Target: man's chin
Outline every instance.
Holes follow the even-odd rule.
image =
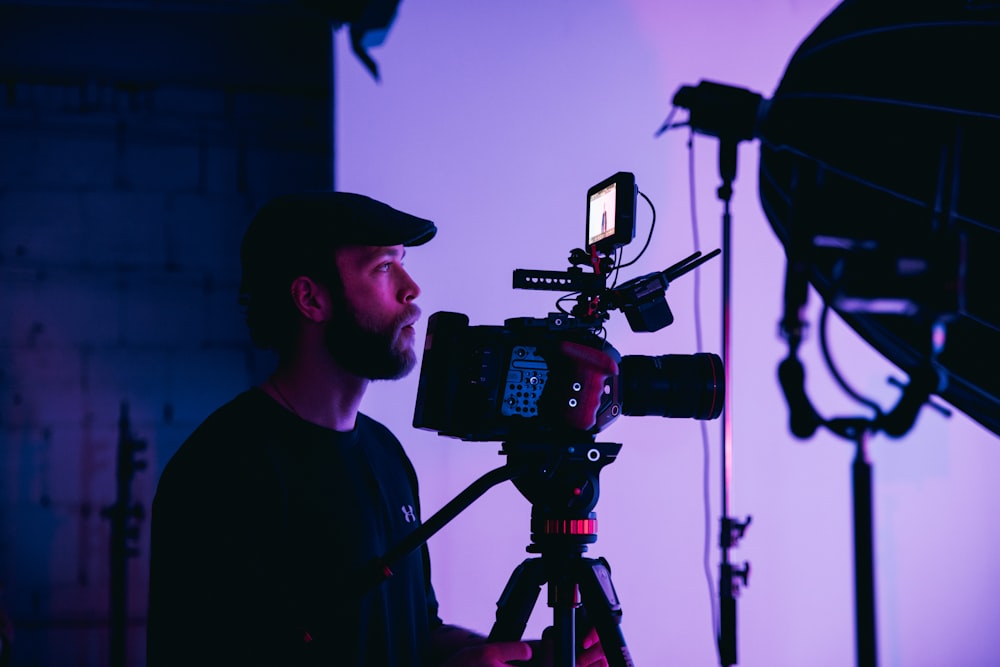
[[[393,354],[400,366],[401,370],[401,377],[411,372],[415,365],[417,360],[414,346],[415,332],[412,327],[404,327],[401,331],[399,336],[397,336],[393,350]]]
[[[416,355],[414,347],[415,333],[413,326],[405,326],[394,329],[395,335],[383,333],[375,330],[359,329],[353,322],[340,325],[341,338],[328,340],[328,345],[331,355],[347,370],[361,377],[371,380],[390,380],[401,379],[410,373],[416,365]]]
[[[370,374],[369,379],[374,380],[396,380],[401,379],[409,374],[416,365],[416,357],[412,349],[409,348],[404,351],[397,351],[393,357],[392,364],[387,364],[374,373]]]
[[[416,356],[412,349],[408,349],[401,359],[400,370],[398,375],[393,379],[400,379],[410,374],[416,366]]]

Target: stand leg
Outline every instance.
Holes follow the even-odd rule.
[[[612,582],[608,563],[605,559],[561,558],[549,560],[544,556],[540,559],[528,559],[516,568],[497,603],[496,620],[489,636],[489,641],[516,641],[521,639],[543,584],[548,586],[548,605],[553,608],[553,623],[556,667],[574,667],[576,656],[576,611],[579,606],[596,629],[610,667],[635,667],[620,628],[622,610]]]
[[[635,667],[633,663],[620,627],[622,615],[622,610],[611,579],[610,570],[606,559],[581,559],[577,577],[584,609],[596,629],[610,667]]]
[[[855,543],[856,632],[857,636],[857,667],[876,667],[877,659],[874,566],[872,491],[872,471],[867,455],[867,432],[862,432],[858,439],[856,456],[852,469],[854,505]]]
[[[546,578],[541,559],[526,559],[514,570],[497,604],[496,620],[489,635],[490,642],[509,641],[517,641],[521,638]]]

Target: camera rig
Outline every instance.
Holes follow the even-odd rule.
[[[587,257],[583,250],[575,249],[569,255],[571,266],[566,272],[523,269],[516,269],[513,274],[513,288],[519,289],[578,292],[577,304],[567,313],[578,319],[583,327],[598,328],[610,317],[609,311],[619,309],[624,313],[632,330],[636,332],[653,332],[670,325],[675,320],[664,295],[671,282],[718,255],[721,251],[716,249],[704,255],[696,252],[664,270],[634,278],[616,287],[607,288],[607,279],[614,267],[613,260],[594,251]],[[595,271],[587,274],[580,266],[589,262]]]
[[[526,551],[540,555],[524,561],[513,573],[497,605],[497,619],[489,636],[490,641],[512,641],[521,637],[542,584],[547,585],[554,617],[555,663],[560,667],[575,665],[577,608],[596,629],[610,667],[629,667],[633,664],[620,627],[622,612],[606,560],[582,557],[598,534],[595,509],[599,496],[599,472],[617,457],[621,444],[595,442],[595,435],[621,414],[716,419],[724,407],[725,376],[721,359],[715,354],[623,356],[601,336],[611,309],[624,312],[634,332],[654,332],[674,322],[664,294],[671,282],[721,253],[718,249],[704,256],[697,252],[664,270],[608,286],[608,277],[622,268],[608,255],[633,240],[637,190],[633,175],[621,171],[588,190],[587,247],[570,251],[570,267],[566,272],[514,270],[513,288],[566,292],[577,297],[575,307],[540,318],[510,318],[501,326],[470,326],[466,314],[439,311],[429,317],[414,415],[413,426],[472,441],[502,441],[507,464],[482,476],[384,556],[372,562],[360,581],[372,586],[392,575],[391,564],[426,540],[489,488],[508,480],[532,503],[531,542]]]
[[[611,310],[624,311],[633,332],[654,332],[674,322],[664,293],[672,282],[720,253],[717,249],[705,255],[697,252],[666,269],[609,286],[608,279],[622,268],[610,255],[634,239],[635,205],[638,193],[633,175],[621,171],[588,190],[587,249],[573,249],[569,255],[570,267],[565,272],[518,269],[513,272],[513,288],[568,292],[558,303],[575,295],[576,305],[541,318],[508,318],[502,326],[470,326],[466,314],[439,311],[429,317],[413,425],[467,441],[566,442],[590,439],[622,414],[715,419],[722,411],[725,382],[721,358],[713,354],[642,356],[623,356],[601,335]]]

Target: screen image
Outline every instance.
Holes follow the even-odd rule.
[[[612,183],[609,187],[591,195],[589,203],[588,236],[588,245],[592,245],[597,242],[613,235],[615,231],[616,196],[616,184]]]

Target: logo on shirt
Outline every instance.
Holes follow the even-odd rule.
[[[401,508],[405,522],[410,523],[417,521],[414,507],[411,505],[403,505]]]

